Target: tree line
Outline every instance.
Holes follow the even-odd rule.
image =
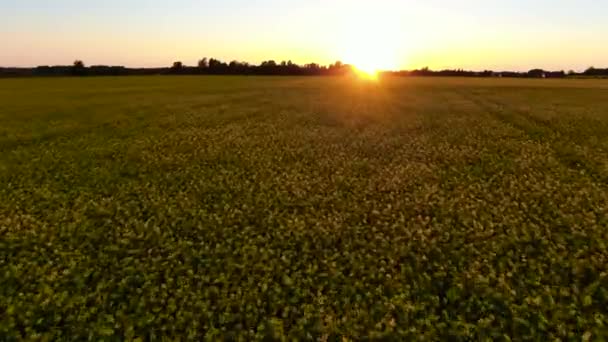
[[[264,61],[258,65],[237,61],[226,62],[213,58],[201,58],[195,66],[188,66],[179,61],[174,62],[171,66],[156,68],[130,68],[122,66],[95,65],[87,66],[80,60],[76,60],[72,65],[40,66],[33,68],[0,68],[0,77],[55,76],[113,76],[142,75],[259,75],[326,76],[345,75],[353,72],[353,66],[338,61],[327,66],[314,63],[299,65],[289,61],[277,62],[273,60]],[[492,77],[548,78],[581,77],[608,77],[608,68],[602,69],[591,67],[581,73],[560,71],[549,71],[541,69],[533,69],[527,72],[499,71],[486,70],[482,71],[473,71],[460,69],[432,70],[428,68],[409,70],[383,72],[383,74],[399,76]]]
[[[548,71],[541,69],[535,69],[525,72],[503,71],[494,71],[490,70],[478,71],[473,71],[461,69],[446,69],[437,71],[431,70],[428,68],[424,68],[416,70],[392,72],[391,74],[402,76],[429,76],[452,77],[504,77],[527,78],[564,78],[570,75],[563,71]]]
[[[279,63],[273,60],[265,61],[258,65],[250,64],[246,62],[232,61],[228,63],[214,58],[203,58],[194,66],[187,66],[179,61],[173,63],[170,67],[150,68],[130,68],[122,66],[93,65],[87,67],[83,61],[77,60],[71,65],[47,66],[40,66],[33,68],[0,68],[0,76],[115,76],[138,75],[295,75],[309,76],[324,75],[342,75],[352,72],[352,67],[339,61],[326,66],[315,63],[300,65],[296,64],[291,61],[283,61]]]

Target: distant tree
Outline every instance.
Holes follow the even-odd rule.
[[[530,77],[539,78],[545,78],[546,76],[546,72],[542,69],[533,69],[528,72],[528,76]]]
[[[212,58],[210,58],[208,62],[208,67],[211,69],[217,68],[221,66],[222,64],[222,62],[216,59]]]
[[[208,72],[212,74],[221,74],[230,73],[230,68],[229,68],[228,64],[225,63],[217,59],[211,58],[210,58],[208,62]]]
[[[424,68],[417,70],[413,70],[411,73],[411,75],[418,76],[429,76],[433,75],[433,71],[430,70],[429,67],[424,67]]]
[[[181,74],[185,73],[185,69],[183,64],[181,61],[177,61],[175,62],[174,62],[168,72],[171,74]]]
[[[343,75],[352,70],[350,66],[345,64],[340,61],[336,61],[335,63],[330,65],[328,69],[328,73],[331,75]]]
[[[72,69],[72,73],[75,75],[79,75],[80,76],[84,75],[86,72],[86,68],[84,62],[81,60],[75,60],[73,63]]]
[[[559,70],[561,71],[552,72],[550,76],[554,78],[562,78],[566,76],[566,72],[563,70]]]
[[[283,73],[283,70],[280,65],[276,65],[278,64],[273,60],[269,60],[267,61],[263,61],[258,68],[258,73],[266,75],[277,75]]]
[[[247,74],[248,72],[249,66],[247,63],[234,60],[228,64],[228,69],[230,74]]]
[[[88,72],[87,73],[88,75],[99,76],[115,76],[128,74],[127,73],[126,67],[120,66],[94,65],[88,68]]]
[[[606,69],[597,68],[593,67],[589,67],[583,74],[586,76],[608,76],[608,68]]]
[[[202,69],[208,68],[209,67],[209,63],[207,58],[205,57],[198,61],[198,67]]]
[[[261,67],[276,67],[277,65],[275,61],[274,60],[270,60],[268,61],[264,61],[261,63]]]

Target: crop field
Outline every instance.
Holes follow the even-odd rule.
[[[312,340],[318,341],[378,340],[600,340],[608,338],[608,80],[544,80],[428,78],[387,78],[373,83],[346,77],[166,77],[0,79],[0,340],[158,340],[167,338],[186,340]]]

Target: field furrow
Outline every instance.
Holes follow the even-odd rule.
[[[179,336],[197,340],[264,340],[334,340],[340,337],[397,340],[566,340],[605,336],[608,323],[608,178],[606,81],[430,78],[389,78],[374,82],[338,77],[130,77],[126,78],[15,79],[0,82],[0,340],[31,339],[156,339]]]

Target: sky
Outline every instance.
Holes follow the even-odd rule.
[[[537,67],[554,70],[583,70],[590,66],[608,67],[608,19],[608,0],[371,0],[164,0],[106,0],[102,1],[62,0],[0,0],[0,66],[26,66],[70,64],[77,58],[89,65],[101,64],[150,67],[171,65],[176,60],[192,66],[202,57],[214,57],[225,61],[238,60],[257,64],[264,60],[291,60],[300,64],[312,62],[328,64],[337,60],[358,65],[367,65],[383,69],[411,69],[427,66],[433,69],[450,68],[508,70],[522,71]]]

